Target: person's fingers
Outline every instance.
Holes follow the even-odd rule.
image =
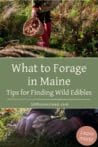
[[[25,117],[21,119],[18,123],[16,127],[16,132],[20,134],[20,135],[24,135],[25,131],[26,119],[26,117]]]
[[[25,136],[29,135],[32,131],[32,128],[33,122],[36,118],[38,115],[39,114],[33,113],[29,115],[26,120],[25,131]]]
[[[37,17],[37,13],[35,9],[33,9],[32,12],[31,17],[32,15],[32,19],[33,18]]]

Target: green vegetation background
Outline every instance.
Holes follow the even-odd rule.
[[[52,33],[50,41],[50,47],[68,51],[71,52],[75,51],[75,52],[81,56],[85,56],[85,57],[89,56],[93,57],[98,56],[98,0],[63,0],[62,4],[61,4],[51,12],[52,14]],[[15,40],[20,43],[23,44],[27,44],[32,45],[36,43],[37,39],[38,38],[31,38],[23,36],[22,32],[22,28],[24,23],[31,15],[31,0],[0,0],[0,46],[6,45],[10,40]]]

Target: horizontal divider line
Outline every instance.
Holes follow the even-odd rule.
[[[13,100],[18,101],[23,101],[21,100],[30,101],[56,101],[54,100],[59,101],[61,100],[62,101],[68,100],[69,102],[70,100],[75,101],[73,100],[78,101],[89,101],[92,100],[88,98],[84,99],[56,99],[58,98],[54,99],[49,100],[51,99],[31,99],[27,98],[29,99],[26,99],[22,98],[24,99],[20,98],[22,99],[16,98],[18,99],[14,98],[8,98],[9,101],[15,101]]]

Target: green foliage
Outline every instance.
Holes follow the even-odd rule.
[[[0,39],[0,44],[3,44],[4,40],[1,36]]]
[[[36,38],[34,38],[30,37],[32,38],[23,36],[20,38],[20,43],[26,44],[29,45],[36,44],[38,39]]]
[[[24,0],[25,1],[22,1],[18,0],[14,5],[14,2],[12,3],[11,4],[12,7],[15,6],[18,8],[17,12],[11,15],[10,18],[11,19],[6,19],[6,21],[2,22],[1,21],[0,28],[0,43],[1,47],[3,42],[4,44],[4,40],[6,42],[10,40],[16,40],[18,39],[20,43],[29,44],[35,44],[37,39],[36,38],[32,38],[26,37],[22,34],[23,25],[24,23],[28,18],[29,16],[30,18],[31,10],[31,5],[29,5],[29,0],[28,2]],[[0,5],[2,8],[3,11],[3,8],[5,8],[6,3],[2,2],[2,6]],[[0,3],[1,5],[1,1]]]
[[[60,47],[64,50],[71,51],[76,51],[77,53],[78,54],[84,56],[98,56],[98,17],[98,2],[97,0],[91,1],[93,0],[86,0],[82,1],[76,0],[69,1],[71,0],[65,0],[62,5],[59,6],[58,9],[54,10],[53,13],[53,22],[54,20],[53,30],[56,30],[54,29],[59,28],[57,32],[54,32],[57,34],[54,36],[57,36],[61,38],[60,36],[62,36],[62,44],[61,42],[62,47]],[[61,27],[60,29],[60,25],[61,23]]]
[[[6,128],[1,120],[0,121],[0,140],[3,140],[5,137],[7,129]]]

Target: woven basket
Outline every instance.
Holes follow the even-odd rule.
[[[36,17],[36,18],[33,19],[33,18],[30,19],[25,22],[23,26],[23,33],[25,36],[32,37],[36,37],[40,36],[44,33],[44,29],[42,24],[40,20]]]

